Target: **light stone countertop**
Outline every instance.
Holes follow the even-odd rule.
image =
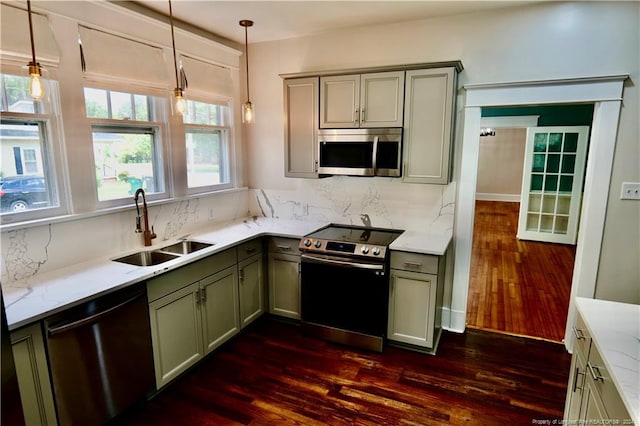
[[[238,244],[260,236],[277,236],[299,238],[329,224],[325,222],[317,222],[248,217],[234,221],[220,224],[208,229],[190,234],[188,238],[199,241],[213,243],[213,246],[169,261],[155,266],[142,267],[111,261],[113,259],[145,249],[154,250],[170,244],[175,241],[164,241],[147,248],[140,248],[72,265],[11,283],[3,283],[2,287],[9,329],[13,330],[97,297],[145,280],[232,247]],[[451,234],[432,234],[406,231],[391,244],[391,249],[437,255],[443,255],[451,239]]]
[[[640,305],[629,304],[577,297],[576,302],[577,308],[585,322],[593,342],[602,356],[606,368],[611,376],[622,399],[635,424],[640,426]]]

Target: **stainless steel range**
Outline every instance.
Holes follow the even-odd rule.
[[[386,334],[389,290],[389,245],[403,232],[396,230],[332,224],[302,238],[299,246],[302,251],[301,298],[301,310],[303,325],[307,331],[319,337],[336,342],[381,352]]]

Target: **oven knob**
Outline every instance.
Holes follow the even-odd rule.
[[[376,256],[378,256],[380,253],[380,249],[378,247],[374,247],[372,250],[372,254]]]
[[[363,246],[361,250],[363,254],[368,254],[369,252],[369,248],[367,246]]]
[[[320,248],[322,244],[323,243],[319,240],[316,240],[314,244],[314,245],[316,248]]]
[[[310,239],[306,239],[304,242],[304,244],[306,247],[310,247],[312,243]]]

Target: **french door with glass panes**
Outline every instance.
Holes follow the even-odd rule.
[[[517,236],[519,239],[568,244],[576,244],[577,230],[581,203],[585,161],[589,130],[588,126],[564,126],[560,127],[540,127],[528,128],[527,136],[518,230]]]

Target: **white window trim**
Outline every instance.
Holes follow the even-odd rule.
[[[16,213],[8,213],[2,214],[0,221],[1,226],[68,214],[69,210],[67,197],[68,189],[67,171],[64,165],[66,161],[66,152],[61,127],[59,111],[61,111],[58,93],[59,88],[56,81],[52,80],[48,82],[49,91],[48,100],[49,114],[37,114],[2,111],[2,119],[32,122],[39,122],[44,124],[45,134],[45,143],[48,147],[47,152],[41,152],[43,164],[48,170],[47,178],[53,180],[52,184],[58,199],[58,206],[32,210]]]
[[[594,298],[604,228],[613,160],[622,100],[623,83],[629,75],[616,75],[603,77],[465,86],[466,98],[464,113],[464,129],[461,152],[456,207],[456,221],[454,233],[455,259],[451,306],[450,312],[443,313],[443,327],[453,331],[462,332],[465,328],[466,312],[469,284],[479,145],[482,107],[542,104],[594,103],[595,105],[580,221],[576,255],[565,335],[565,345],[570,351],[573,346],[571,327],[575,318],[575,297]]]

